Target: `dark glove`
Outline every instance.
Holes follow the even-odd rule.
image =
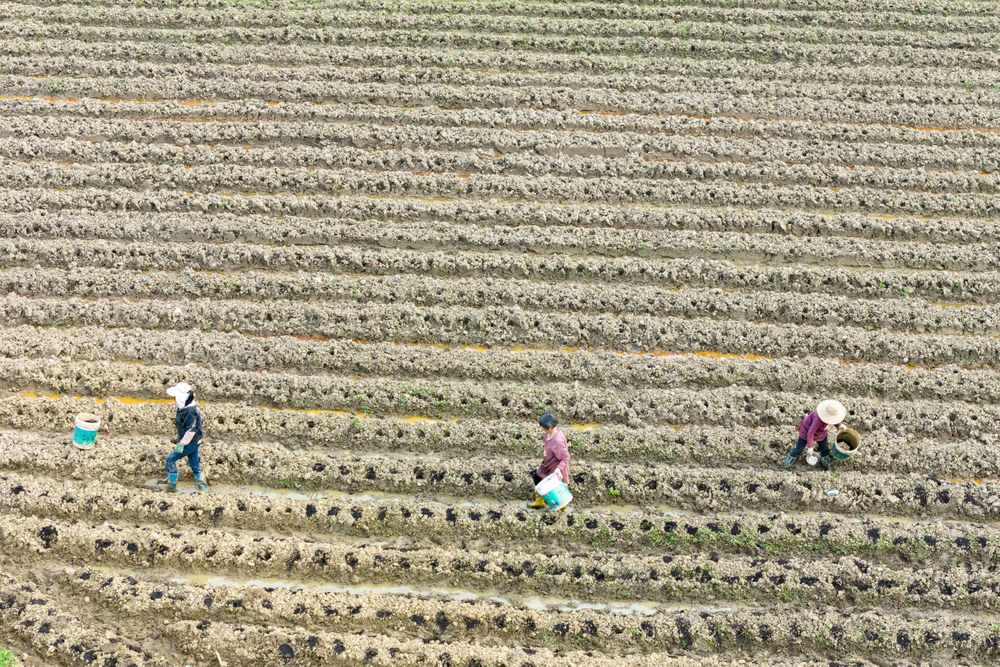
[[[170,440],[171,443],[176,445],[177,444],[179,443],[179,439],[180,438],[176,437]]]

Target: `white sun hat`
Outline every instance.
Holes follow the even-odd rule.
[[[175,398],[187,396],[192,391],[192,387],[188,384],[184,382],[180,382],[166,390],[167,395]]]
[[[823,422],[827,424],[838,424],[843,422],[847,414],[846,408],[839,402],[835,400],[824,400],[818,405],[817,410],[818,415]]]

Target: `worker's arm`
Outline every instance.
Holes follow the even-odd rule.
[[[568,445],[564,436],[556,446],[553,453],[556,455],[558,463],[556,467],[560,472],[563,482],[569,484],[568,471],[568,465],[570,460],[570,456],[568,450]]]
[[[806,440],[807,448],[811,450],[814,448],[816,440],[816,433],[819,429],[820,420],[818,418],[813,421],[808,430]]]

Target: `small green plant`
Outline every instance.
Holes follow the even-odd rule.
[[[0,648],[0,667],[15,667],[21,664],[15,658],[12,652],[6,649]]]
[[[621,492],[620,492],[615,489],[609,489],[608,492],[610,496],[615,497],[619,497],[621,496]]]

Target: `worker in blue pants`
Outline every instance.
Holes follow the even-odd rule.
[[[202,419],[197,405],[195,401],[192,387],[183,381],[167,389],[167,394],[175,399],[177,406],[175,421],[177,436],[170,441],[177,446],[165,459],[169,487],[169,491],[176,491],[179,474],[176,462],[186,457],[200,488],[204,490],[208,488],[200,463],[199,451],[203,438]]]

